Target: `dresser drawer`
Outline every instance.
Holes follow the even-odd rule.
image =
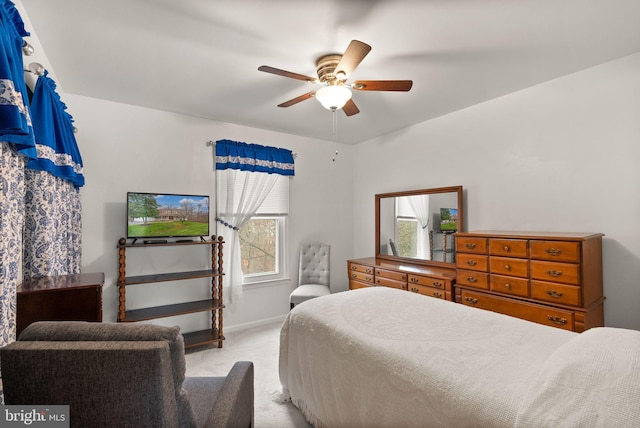
[[[580,285],[580,269],[579,265],[564,263],[545,262],[532,260],[531,263],[531,279],[535,279],[552,282],[556,282],[576,285]]]
[[[473,237],[466,237],[456,237],[456,248],[458,252],[470,253],[481,254],[488,254],[487,242],[487,238]]]
[[[349,279],[352,280],[362,281],[364,282],[373,283],[375,277],[371,274],[355,271],[350,271],[349,274]]]
[[[493,255],[511,257],[528,258],[528,240],[510,239],[499,239],[493,238],[489,240],[489,253]]]
[[[490,277],[490,288],[492,291],[524,297],[529,297],[529,282],[527,278],[519,278],[515,277],[491,274]]]
[[[531,280],[531,297],[538,300],[547,301],[555,303],[576,306],[581,306],[581,295],[579,286],[547,282]]]
[[[407,281],[407,274],[403,272],[393,271],[377,268],[376,267],[375,272],[376,280],[379,277],[405,282]]]
[[[373,275],[374,273],[374,268],[370,266],[357,264],[355,263],[350,263],[349,266],[349,271],[352,272],[359,272]]]
[[[456,284],[470,286],[476,288],[485,289],[489,288],[488,284],[488,280],[489,274],[480,272],[464,270],[458,270],[456,280]]]
[[[488,272],[488,256],[484,255],[458,253],[456,257],[457,267],[461,269],[475,270],[477,271]]]
[[[409,285],[419,285],[436,288],[436,289],[440,289],[451,288],[447,286],[447,281],[442,279],[418,275],[408,274],[408,281]]]
[[[551,326],[573,331],[575,327],[574,324],[574,313],[571,311],[553,308],[522,301],[481,293],[477,293],[466,290],[462,290],[460,303],[467,305],[508,315],[545,325]]]
[[[531,259],[547,260],[565,262],[580,262],[580,242],[549,241],[531,240]]]
[[[349,283],[349,289],[352,290],[356,289],[363,288],[373,287],[375,285],[373,283],[363,282],[354,280],[350,280]]]
[[[438,289],[431,287],[414,284],[408,284],[408,291],[427,296],[443,299],[445,299],[446,294],[444,289]]]
[[[529,274],[529,261],[526,259],[519,259],[503,257],[490,256],[490,272],[493,273],[519,277],[528,278]]]
[[[407,288],[407,282],[405,281],[399,281],[392,279],[387,278],[380,276],[376,276],[375,279],[375,285],[401,289],[406,290]]]

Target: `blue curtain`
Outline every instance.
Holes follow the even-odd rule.
[[[216,159],[216,170],[235,169],[244,171],[261,172],[290,176],[294,176],[294,160],[292,152],[286,149],[250,144],[228,140],[218,140],[215,145]]]
[[[28,103],[28,95],[24,75],[24,70],[22,54],[23,37],[30,35],[24,28],[24,24],[14,4],[8,0],[0,0],[0,142],[12,143],[18,152],[30,158],[36,158],[35,144]]]
[[[83,165],[73,130],[73,119],[66,111],[66,106],[56,91],[56,85],[46,72],[38,78],[31,102],[31,110],[38,158],[29,161],[26,166],[25,177],[25,221],[23,239],[23,278],[64,275],[79,273],[81,268],[81,245],[82,241],[81,226],[81,201],[79,188],[84,185]]]
[[[46,171],[50,172],[53,176],[68,180],[78,188],[84,185],[83,165],[74,134],[73,119],[66,111],[66,107],[55,90],[56,86],[55,82],[47,76],[49,72],[45,71],[44,75],[38,78],[34,91],[31,103],[31,110],[37,150],[37,159],[30,160],[27,164],[27,169]]]

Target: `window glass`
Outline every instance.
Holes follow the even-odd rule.
[[[242,270],[244,275],[267,274],[275,274],[279,273],[278,258],[278,218],[273,218],[254,217],[244,225],[239,233],[240,249],[241,247]]]
[[[416,219],[397,218],[398,234],[398,247],[399,253],[404,257],[416,257],[417,253],[418,233],[418,223]]]

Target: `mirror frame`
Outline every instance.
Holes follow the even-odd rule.
[[[375,195],[375,257],[379,259],[383,259],[414,264],[455,268],[456,263],[420,259],[389,255],[387,254],[380,254],[380,199],[387,198],[428,194],[449,193],[457,193],[458,207],[458,212],[459,232],[464,232],[463,186],[452,186],[447,187],[435,188],[407,191],[384,193]]]

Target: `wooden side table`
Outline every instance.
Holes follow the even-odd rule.
[[[28,325],[37,321],[89,321],[102,322],[102,287],[104,283],[104,273],[87,273],[85,274],[77,274],[35,278],[28,279],[17,287],[17,330],[15,334],[19,335]]]

